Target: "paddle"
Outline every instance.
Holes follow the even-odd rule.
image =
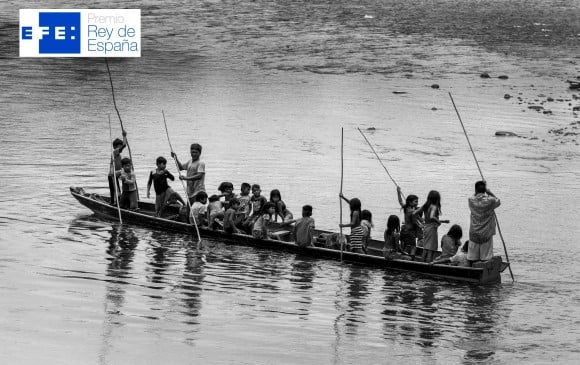
[[[111,74],[107,58],[105,58],[105,61],[108,74],[111,87],[112,97],[115,110],[119,119],[122,131],[125,136],[125,140],[129,154],[129,157],[131,161],[131,167],[132,171],[134,171],[133,160],[128,140],[126,137],[126,133],[125,131],[120,113],[117,107],[114,91],[114,88]],[[139,191],[137,186],[137,182],[135,180],[135,185],[137,193],[137,200],[139,200]]]
[[[119,221],[121,225],[122,224],[122,220],[119,199],[118,192],[117,179],[114,160],[114,152],[112,144],[111,145],[111,168],[113,172],[113,176],[115,195],[114,200],[115,198],[118,212]],[[110,137],[110,141],[112,141],[112,131],[110,113],[108,116],[109,125]],[[112,195],[110,199],[113,199]]]
[[[449,91],[449,95],[457,115],[462,127],[465,136],[480,174],[482,181],[485,181],[483,174],[471,144],[467,133],[457,108],[454,102],[454,99]],[[499,221],[494,210],[494,215],[499,234],[502,241],[508,267],[512,281],[515,281],[511,268],[511,266],[508,254],[506,245],[500,226]]]
[[[202,240],[199,231],[195,216],[192,211],[187,190],[187,189],[183,180],[181,180],[182,175],[177,160],[176,156],[172,147],[164,113],[163,109],[162,112],[163,120],[168,141],[173,158],[180,178],[181,184],[185,193],[186,202],[188,210],[193,221],[196,233],[197,233],[198,239],[197,245],[199,250]]]

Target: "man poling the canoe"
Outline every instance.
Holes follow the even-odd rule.
[[[188,215],[193,222],[198,239],[197,245],[200,246],[202,241],[201,237],[197,223],[197,220],[191,208],[191,203],[188,197],[188,190],[185,185],[184,181],[182,177],[180,165],[175,154],[171,143],[165,117],[163,109],[162,111],[163,120],[167,137],[171,152],[171,156],[173,157],[183,189],[186,195],[186,199],[185,199],[187,206]]]
[[[494,210],[499,204],[499,200],[488,189],[478,161],[476,157],[460,115],[450,92],[449,95],[461,125],[481,177],[482,181],[476,183],[474,198],[470,198],[469,205],[472,212],[470,229],[484,228],[484,229],[496,226],[501,239],[506,257],[507,266],[509,270],[512,281],[515,281],[511,268],[510,262],[505,241],[502,234],[501,229]],[[492,238],[495,233],[495,229],[491,229],[489,234],[483,239],[490,242],[490,250],[493,251]],[[484,222],[478,222],[478,217],[490,217]],[[476,243],[483,243],[480,238]],[[470,242],[473,233],[470,232]],[[469,249],[471,250],[471,244]]]
[[[130,147],[128,141],[126,137],[126,132],[124,128],[121,116],[117,106],[115,97],[114,90],[113,82],[109,66],[107,58],[105,58],[105,62],[109,78],[111,88],[112,96],[114,107],[118,117],[121,127],[124,139],[124,141],[127,147],[129,154],[129,158],[131,161],[131,170],[134,171],[133,161]],[[136,181],[135,183],[135,187],[137,188],[137,200],[139,200],[138,190]]]

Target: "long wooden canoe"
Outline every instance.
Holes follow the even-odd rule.
[[[499,283],[501,279],[501,273],[507,266],[502,260],[500,256],[494,256],[492,260],[478,264],[474,267],[462,267],[446,265],[434,265],[421,262],[405,260],[386,260],[382,254],[383,241],[371,240],[368,246],[368,254],[361,254],[343,251],[342,257],[345,262],[370,265],[392,270],[417,273],[440,279],[446,279],[481,284]],[[240,234],[229,234],[222,231],[199,227],[201,237],[208,237],[217,238],[229,244],[238,244],[295,252],[313,257],[340,260],[342,254],[339,250],[316,246],[306,247],[300,247],[289,241],[270,239],[256,239],[250,235]],[[122,222],[163,230],[195,234],[195,228],[190,224],[174,220],[155,217],[155,207],[153,203],[139,201],[139,210],[135,211],[121,209]],[[115,220],[119,219],[117,207],[110,204],[110,198],[98,194],[85,192],[83,188],[77,187],[70,187],[71,195],[83,205],[99,216]],[[326,231],[316,230],[316,235],[332,233]]]

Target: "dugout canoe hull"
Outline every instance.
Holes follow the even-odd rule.
[[[433,278],[467,282],[478,284],[492,284],[501,282],[501,272],[507,267],[500,256],[494,256],[493,259],[470,268],[445,265],[432,265],[420,262],[403,260],[386,260],[382,255],[382,241],[372,240],[369,244],[369,254],[361,254],[343,251],[342,258],[344,262],[369,265],[397,271],[410,272],[429,276]],[[291,242],[268,239],[257,239],[249,235],[241,234],[229,234],[222,231],[199,227],[201,237],[221,239],[228,244],[236,244],[259,247],[298,253],[318,258],[341,260],[341,251],[322,247],[300,247]],[[190,224],[172,220],[156,217],[150,213],[154,211],[154,203],[139,201],[140,211],[121,210],[122,222],[167,231],[179,232],[195,235],[195,227]],[[109,198],[98,194],[89,194],[79,187],[70,187],[71,194],[80,203],[98,216],[118,221],[118,211],[116,206],[111,206]],[[316,233],[331,233],[325,231],[317,230]]]

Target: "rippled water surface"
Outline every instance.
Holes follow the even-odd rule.
[[[15,364],[165,364],[460,363],[577,363],[580,359],[580,270],[578,266],[580,148],[578,139],[580,94],[569,90],[566,81],[580,77],[580,3],[574,0],[298,1],[169,1],[109,2],[105,1],[3,2],[0,6],[0,173],[3,177],[0,204],[0,363]],[[468,229],[467,199],[479,175],[448,94],[453,95],[490,188],[503,200],[498,215],[517,282],[512,283],[506,271],[501,284],[482,287],[436,281],[416,276],[211,240],[199,251],[190,237],[101,220],[73,200],[67,189],[71,185],[106,194],[109,147],[108,114],[112,117],[115,136],[121,133],[102,59],[18,59],[18,8],[142,8],[143,58],[110,60],[118,104],[127,131],[141,191],[158,155],[170,156],[160,112],[164,110],[174,146],[184,160],[191,142],[201,142],[207,169],[206,186],[213,192],[221,181],[260,183],[265,194],[277,187],[291,210],[297,213],[303,204],[312,204],[318,228],[337,230],[341,126],[345,131],[345,196],[357,196],[374,215],[374,237],[381,238],[388,214],[400,214],[394,186],[355,128],[363,128],[390,172],[405,193],[419,194],[421,203],[432,188],[441,191],[443,217]],[[497,130],[515,131],[521,138],[494,138]],[[504,255],[499,237],[494,251]]]

